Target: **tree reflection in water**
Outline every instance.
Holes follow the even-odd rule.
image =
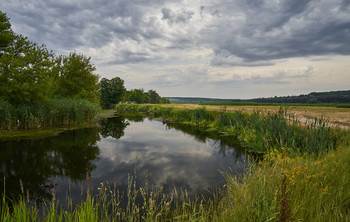
[[[87,172],[94,177],[95,189],[99,182],[112,181],[115,177],[119,178],[118,189],[123,190],[127,184],[127,176],[134,171],[135,154],[138,158],[138,184],[144,184],[142,177],[149,171],[149,183],[153,185],[162,185],[165,192],[169,192],[175,187],[195,192],[202,186],[206,187],[218,184],[217,170],[223,165],[233,167],[235,172],[240,173],[246,165],[240,162],[244,160],[245,156],[243,150],[232,147],[239,147],[231,137],[223,137],[203,131],[191,126],[179,124],[167,124],[165,128],[161,122],[151,121],[139,116],[130,116],[126,117],[115,117],[102,120],[97,127],[67,131],[54,137],[34,140],[15,140],[0,142],[0,192],[6,191],[6,196],[13,200],[18,199],[21,194],[20,180],[23,181],[24,189],[29,191],[31,202],[39,202],[52,199],[52,185],[56,185],[57,195],[61,194],[61,202],[65,199],[67,183],[73,182],[71,197],[79,199],[81,181],[85,181]],[[225,179],[219,176],[220,181]],[[128,136],[123,135],[126,131]]]
[[[48,200],[52,198],[53,179],[56,177],[62,177],[69,178],[73,181],[80,181],[84,180],[86,173],[93,171],[96,167],[93,162],[99,154],[99,149],[95,143],[100,139],[99,134],[100,128],[88,128],[77,130],[64,132],[55,137],[35,140],[25,140],[0,142],[0,188],[2,193],[5,189],[6,196],[11,199],[15,199],[19,198],[21,190],[20,185],[21,180],[26,193],[28,189],[31,201],[40,202],[43,200]]]

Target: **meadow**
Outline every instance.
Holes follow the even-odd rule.
[[[129,187],[127,193],[123,194],[114,189],[112,185],[101,183],[99,195],[95,196],[87,195],[87,199],[77,206],[58,207],[55,197],[55,190],[52,191],[52,201],[41,207],[27,203],[25,191],[19,202],[9,206],[4,195],[1,208],[0,221],[160,221],[343,221],[350,220],[350,146],[350,137],[349,130],[332,125],[329,119],[319,116],[303,121],[299,121],[296,115],[288,108],[258,109],[247,107],[237,110],[219,106],[190,108],[186,105],[173,106],[165,105],[132,105],[118,105],[115,110],[119,113],[137,113],[157,118],[164,122],[187,124],[202,130],[214,132],[224,137],[236,139],[247,151],[258,154],[259,158],[243,176],[237,177],[227,174],[225,187],[213,194],[213,198],[208,200],[187,198],[186,192],[174,191],[173,195],[164,195],[161,190],[148,190],[147,185],[137,189],[134,179],[137,175],[130,176],[128,181]],[[338,116],[335,111],[349,113],[339,108],[331,107],[334,117]],[[137,204],[136,198],[142,198],[141,204]],[[301,111],[312,112],[309,108]],[[346,113],[343,120],[349,118]]]

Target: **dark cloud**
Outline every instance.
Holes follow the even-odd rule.
[[[161,11],[163,16],[162,17],[163,20],[167,20],[169,24],[178,23],[185,23],[189,21],[192,17],[194,13],[193,11],[182,10],[181,12],[175,12],[169,8],[162,8]]]
[[[215,57],[212,62],[213,65],[226,65],[227,57],[231,56],[240,58],[245,64],[255,66],[257,62],[285,58],[335,54],[350,55],[350,45],[347,43],[350,38],[350,9],[349,4],[345,4],[346,1],[325,1],[246,1],[244,5],[234,1],[222,1],[223,4],[217,5],[207,5],[208,11],[216,12],[222,16],[214,17],[212,24],[208,25],[206,29],[202,30],[202,34],[203,41],[208,43],[215,51]],[[229,62],[230,65],[242,65],[242,62]]]
[[[115,64],[148,62],[166,55],[176,56],[176,49],[192,49],[200,47],[212,50],[213,56],[210,65],[215,66],[262,66],[273,65],[277,59],[333,54],[344,55],[350,55],[350,5],[348,0],[313,0],[297,1],[283,0],[279,1],[263,0],[244,1],[238,0],[202,1],[200,5],[173,0],[141,0],[129,1],[121,0],[111,1],[107,0],[95,1],[60,1],[52,0],[46,1],[30,0],[24,1],[12,0],[1,3],[2,9],[7,12],[17,32],[27,35],[31,39],[39,43],[43,43],[57,52],[71,51],[77,48],[90,48],[98,50],[111,44],[117,45],[113,55]]]

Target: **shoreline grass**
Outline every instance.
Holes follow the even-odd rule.
[[[45,128],[55,126],[71,126],[83,123],[92,122],[99,110],[93,103],[82,99],[70,99],[67,98],[63,99],[54,99],[45,103],[30,105],[20,105],[16,106],[4,101],[0,101],[0,130],[7,130],[30,129]]]
[[[291,150],[290,155],[305,154],[316,154],[329,151],[334,150],[339,146],[349,144],[349,131],[335,127],[330,127],[327,120],[323,118],[316,118],[312,121],[305,123],[301,123],[295,116],[290,114],[285,110],[281,108],[275,112],[264,112],[255,110],[253,113],[245,113],[241,111],[227,112],[225,108],[219,111],[206,110],[205,108],[193,109],[177,109],[173,107],[166,107],[147,105],[121,104],[116,106],[116,111],[120,113],[144,113],[155,118],[162,118],[164,122],[172,122],[191,125],[203,130],[221,134],[238,140],[241,145],[248,151],[260,154],[268,153],[273,149],[281,150],[282,147],[289,147]]]

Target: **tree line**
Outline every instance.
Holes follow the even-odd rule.
[[[169,100],[165,98],[160,96],[155,90],[149,90],[146,92],[142,89],[136,89],[126,90],[124,84],[124,80],[118,77],[117,77],[110,79],[103,78],[100,83],[101,83],[100,91],[101,95],[101,104],[102,108],[113,108],[117,104],[122,102],[142,104],[140,103],[149,103],[154,104],[165,103],[169,103]]]
[[[117,77],[110,80],[104,78],[99,82],[100,76],[95,73],[96,68],[91,62],[91,58],[76,52],[72,52],[67,55],[56,55],[51,51],[47,49],[45,45],[40,45],[31,41],[25,36],[14,33],[11,28],[11,24],[7,15],[0,10],[0,100],[16,105],[24,105],[37,104],[49,101],[55,98],[65,98],[84,99],[96,105],[100,104],[104,108],[110,108],[114,105],[122,101],[131,101],[137,103],[164,103],[168,102],[165,98],[161,98],[156,91],[152,90],[146,92],[142,89],[135,89],[127,91],[124,86],[124,81]]]
[[[64,55],[56,56],[53,52],[48,50],[45,45],[40,45],[31,41],[26,37],[17,34],[12,31],[10,22],[6,14],[0,11],[0,99],[8,102],[12,104],[21,105],[35,104],[48,101],[50,99],[56,97],[81,98],[89,101],[95,104],[99,103],[99,76],[94,73],[95,68],[91,63],[91,58],[76,52],[71,52],[68,56]]]

